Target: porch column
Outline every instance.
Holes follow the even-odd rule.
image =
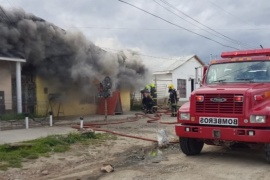
[[[17,95],[17,113],[22,113],[22,94],[21,79],[21,62],[18,62],[17,60],[16,65],[16,79]]]

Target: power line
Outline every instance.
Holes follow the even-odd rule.
[[[218,8],[222,10],[233,17],[237,19],[239,19],[237,20],[245,23],[246,23],[248,22],[244,21],[238,17],[227,11],[221,7],[214,3],[210,1],[209,1],[211,4]]]
[[[128,27],[104,27],[86,26],[64,26],[62,27],[70,28],[74,28],[91,29],[95,29],[112,30],[139,30],[156,31],[178,31],[182,29],[177,28],[174,29],[170,28],[146,28]],[[215,30],[230,31],[236,31],[234,30],[241,31],[258,31],[269,30],[270,28],[245,28],[247,29],[239,28],[231,28],[229,29],[217,29]],[[206,30],[203,28],[187,28],[190,30]]]
[[[16,26],[16,24],[12,21],[11,21],[9,17],[1,6],[0,5],[0,10],[2,15],[6,16],[5,17],[1,16],[2,20],[3,18],[4,20],[7,24],[11,26],[11,25]]]
[[[207,30],[205,29],[202,30],[210,34],[222,39],[231,43],[233,42],[234,43],[238,42],[230,39],[231,38],[226,38],[226,36],[222,35],[223,36],[216,35],[219,34],[221,34],[216,32],[216,31],[211,29],[211,28],[208,27],[188,16],[188,17],[207,28],[208,29],[212,30],[210,31]],[[175,15],[179,18],[193,25],[194,26],[199,28],[200,27],[195,24],[187,20],[180,16],[176,13],[172,11],[168,8],[159,3],[155,0],[153,0],[154,2],[165,9],[171,13]],[[182,13],[183,12],[177,9],[172,6],[169,7],[171,7]],[[165,2],[161,0],[159,1],[163,2],[165,4]],[[186,16],[187,16],[184,12],[183,14]],[[214,31],[215,33],[212,32],[211,31]],[[168,6],[169,4],[166,3]],[[218,33],[217,34],[214,34],[216,33]],[[238,46],[238,43],[237,44]]]
[[[162,59],[171,60],[175,60],[175,58],[164,57],[160,57],[156,56],[143,54],[137,53],[135,54],[142,56],[149,57],[157,59]],[[119,51],[117,52],[122,51],[124,50],[117,49],[119,50],[115,49],[114,49],[106,47],[99,46],[100,48],[114,51]]]
[[[10,24],[9,23],[6,18],[2,17],[4,16],[3,10],[1,5],[0,7],[0,16],[4,23],[5,21],[6,24]]]
[[[122,0],[117,0],[121,2],[129,5],[144,12],[153,16],[168,23],[177,27],[185,30],[189,32],[197,35],[209,40],[221,45],[225,47],[226,47],[238,50],[240,49],[227,45],[226,45],[222,43],[210,38],[200,34],[193,31],[188,30],[188,29],[178,25],[163,18],[147,11],[138,7],[134,5],[129,3]]]
[[[159,0],[162,2],[175,10],[179,12],[185,16],[191,19],[201,25],[223,37],[225,37],[221,39],[224,39],[225,38],[239,45],[240,44],[245,44],[247,48],[248,47],[252,47],[249,44],[241,42],[237,40],[231,38],[219,32],[208,26],[193,18],[187,14],[177,8],[168,2],[164,0]],[[156,0],[152,0],[154,1]]]

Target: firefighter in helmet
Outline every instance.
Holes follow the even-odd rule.
[[[150,86],[150,93],[153,100],[153,108],[156,112],[157,108],[157,91],[154,83],[151,83]]]
[[[169,101],[171,106],[171,110],[172,112],[171,116],[176,117],[177,115],[177,101],[178,101],[176,89],[175,91],[174,86],[175,85],[171,84],[168,86],[169,97]]]
[[[143,107],[142,108],[145,112],[146,113],[152,113],[153,101],[153,100],[150,94],[150,86],[148,85],[147,84],[143,90],[141,90],[142,96],[142,103]]]

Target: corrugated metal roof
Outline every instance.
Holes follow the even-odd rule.
[[[183,56],[178,58],[166,59],[148,59],[143,61],[143,62],[150,70],[152,72],[155,74],[157,73],[160,74],[169,73],[176,69],[177,68],[196,55],[191,55],[187,56]]]

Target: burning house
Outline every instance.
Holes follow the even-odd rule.
[[[129,95],[130,91],[143,86],[147,81],[149,74],[147,69],[136,56],[131,53],[127,54],[122,52],[114,54],[103,50],[92,43],[80,32],[72,32],[66,31],[46,21],[31,14],[25,12],[21,9],[6,10],[2,8],[6,15],[0,18],[0,34],[1,38],[0,45],[0,56],[3,57],[24,59],[27,61],[21,64],[22,68],[21,75],[21,96],[22,111],[43,115],[51,111],[60,116],[95,114],[97,109],[98,93],[97,82],[101,82],[108,75],[112,80],[112,91],[120,90],[123,110],[129,110],[130,102]],[[14,63],[7,61],[0,61],[0,67],[5,67],[0,69],[0,75],[8,78],[4,82],[0,81],[0,96],[2,91],[5,101],[0,101],[3,112],[12,111],[17,111],[18,103],[15,67]]]

